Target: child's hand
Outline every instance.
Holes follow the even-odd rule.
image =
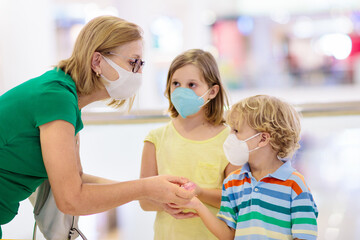
[[[177,207],[176,204],[173,204],[173,206],[170,206],[170,204],[163,204],[163,208],[165,212],[166,212],[172,216],[177,219],[184,219],[196,217],[199,216],[196,213],[192,212],[183,212],[184,209]]]
[[[198,210],[201,205],[203,205],[201,201],[196,197],[193,197],[190,201],[190,202],[184,205],[177,205],[173,203],[168,204],[169,207],[180,209],[192,209],[196,211]]]

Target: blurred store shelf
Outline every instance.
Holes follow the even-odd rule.
[[[104,112],[86,111],[82,113],[82,117],[85,124],[128,124],[161,122],[165,122],[170,119],[164,110],[137,110],[132,112],[124,114],[125,113],[112,111],[110,112]],[[351,102],[333,102],[325,103],[319,102],[299,104],[295,105],[296,109],[305,117],[331,116],[354,115],[360,115],[360,101],[355,101]]]

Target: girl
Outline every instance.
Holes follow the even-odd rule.
[[[218,212],[221,200],[221,189],[223,178],[236,168],[226,160],[222,146],[229,133],[229,129],[225,126],[223,117],[224,107],[228,102],[220,77],[216,61],[210,53],[197,49],[185,52],[174,59],[169,69],[165,95],[169,100],[169,109],[172,119],[167,125],[151,131],[145,140],[143,152],[141,171],[141,178],[159,175],[168,174],[185,177],[195,183],[194,192],[214,215]],[[216,239],[206,228],[199,218],[193,218],[196,214],[171,207],[167,204],[161,204],[146,200],[141,200],[140,205],[144,211],[158,211],[155,223],[155,240],[164,239],[170,240],[181,239]]]

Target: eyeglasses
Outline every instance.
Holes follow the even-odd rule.
[[[108,54],[117,56],[128,59],[132,60],[130,62],[130,64],[133,66],[132,71],[133,73],[137,73],[141,67],[143,67],[145,65],[145,61],[141,60],[143,59],[137,58],[132,58],[121,55],[116,53],[110,52],[106,52],[106,54]]]

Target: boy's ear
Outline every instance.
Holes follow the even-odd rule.
[[[210,91],[209,97],[210,99],[214,99],[218,93],[219,91],[219,85],[216,85],[212,86],[212,87]]]
[[[260,136],[261,136],[261,141],[260,139],[259,147],[263,147],[267,145],[268,143],[269,145],[270,139],[270,134],[266,132],[262,132]]]

